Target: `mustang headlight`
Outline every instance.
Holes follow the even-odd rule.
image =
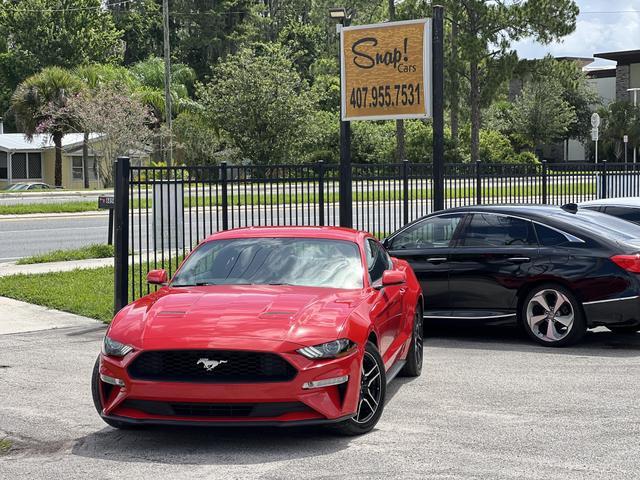
[[[308,359],[335,358],[341,356],[349,352],[357,345],[348,339],[340,339],[315,346],[306,347],[296,350]]]
[[[133,347],[121,343],[112,339],[105,335],[102,347],[102,353],[105,355],[117,357],[122,357],[133,350]]]

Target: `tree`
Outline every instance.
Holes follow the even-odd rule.
[[[315,106],[307,84],[300,76],[291,61],[280,48],[272,47],[265,54],[259,55],[253,50],[246,49],[228,57],[214,69],[214,81],[199,89],[199,96],[207,114],[218,128],[228,136],[244,157],[256,164],[272,164],[298,161],[297,154]]]
[[[45,133],[51,135],[55,146],[55,186],[62,186],[62,140],[65,134],[74,131],[75,119],[67,104],[69,98],[79,92],[83,87],[82,82],[69,71],[58,67],[49,67],[28,78],[18,86],[11,99],[11,111],[15,114],[17,123],[28,138],[32,138],[35,133]]]
[[[558,80],[549,80],[544,82],[540,81],[531,82],[525,86],[513,105],[511,116],[514,130],[532,141],[535,146],[553,142],[566,137],[568,131],[577,119],[574,108],[562,97],[562,88]]]
[[[631,149],[640,147],[640,144],[640,106],[634,107],[632,103],[623,101],[612,103],[606,107],[600,108],[599,113],[602,119],[600,141],[601,153],[604,158],[614,158],[618,161],[624,160],[624,146],[623,137],[627,135]]]
[[[466,66],[462,75],[469,81],[469,97],[471,128],[470,148],[472,162],[479,159],[481,116],[481,107],[489,105],[500,85],[508,78],[515,67],[517,56],[511,47],[512,42],[527,38],[533,38],[542,43],[548,43],[571,33],[575,28],[576,18],[579,10],[574,0],[524,0],[512,2],[484,0],[447,0],[443,2],[447,9],[457,13],[454,17],[448,16],[448,20],[456,28],[461,63]]]
[[[140,0],[128,2],[122,2],[122,0],[107,0],[107,7],[112,16],[116,28],[122,32],[122,40],[124,44],[123,61],[126,66],[144,60],[149,57],[162,55],[163,47],[162,13],[161,2],[154,0]]]
[[[148,126],[154,121],[148,109],[139,101],[134,98],[126,91],[112,84],[100,86],[94,91],[85,90],[67,100],[68,107],[73,114],[81,131],[98,132],[102,135],[98,141],[94,143],[93,147],[103,159],[99,163],[100,179],[105,187],[113,185],[113,160],[122,155],[129,155],[137,151],[146,151],[152,139],[152,132]]]

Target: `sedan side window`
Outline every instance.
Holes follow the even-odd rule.
[[[553,229],[544,226],[536,223],[535,228],[539,241],[540,245],[548,247],[556,246],[564,244],[568,242],[567,237],[563,234]]]
[[[462,235],[461,245],[468,247],[486,247],[521,246],[537,246],[537,239],[534,232],[533,225],[530,221],[512,217],[500,215],[480,213],[475,213]]]
[[[640,223],[640,209],[636,208],[613,206],[608,206],[602,211],[605,213],[612,216],[625,220],[636,223]]]
[[[435,248],[445,248],[449,247],[454,234],[463,216],[462,214],[452,214],[428,218],[423,221],[417,223],[403,231],[393,238],[389,246],[389,250],[408,249]]]

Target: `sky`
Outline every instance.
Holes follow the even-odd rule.
[[[592,57],[594,53],[601,53],[615,51],[640,49],[640,0],[577,0],[581,11],[577,21],[577,27],[574,33],[564,38],[562,42],[546,45],[542,45],[529,40],[519,42],[514,45],[521,58],[539,58],[550,52],[553,56],[565,56]],[[595,65],[615,65],[615,63],[599,59]]]

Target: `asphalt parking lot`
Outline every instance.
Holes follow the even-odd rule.
[[[152,429],[140,431],[116,431],[102,423],[95,412],[90,398],[89,378],[104,328],[71,328],[0,336],[0,479],[95,479],[312,478],[559,479],[615,479],[638,478],[640,467],[640,335],[618,336],[604,330],[590,333],[579,347],[557,350],[534,346],[512,329],[484,329],[463,334],[454,330],[432,330],[425,346],[425,368],[422,377],[411,380],[401,379],[394,381],[382,419],[373,433],[358,438],[341,438],[319,429],[290,430],[286,429]]]

